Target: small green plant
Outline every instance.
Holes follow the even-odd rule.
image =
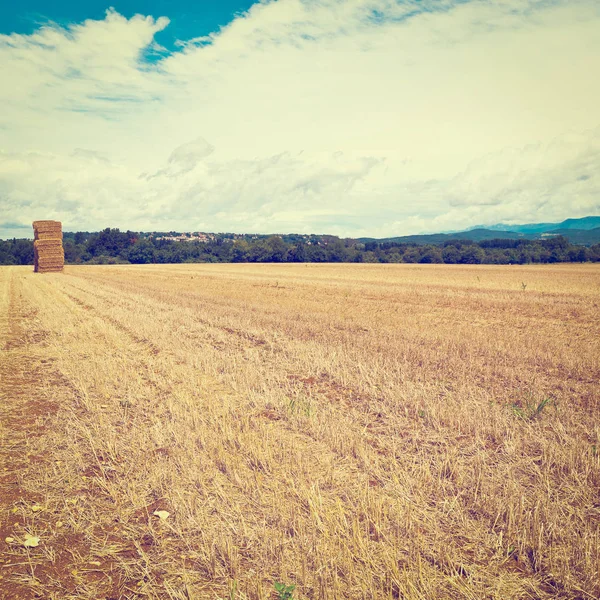
[[[274,582],[274,586],[276,593],[277,591],[277,596],[278,600],[293,600],[293,593],[295,589],[296,585],[290,585],[288,586],[283,583],[278,582]]]
[[[539,417],[542,412],[547,405],[552,401],[552,397],[545,397],[541,402],[537,403],[528,403],[523,407],[516,404],[512,404],[512,409],[515,415],[525,420],[533,420]]]
[[[522,291],[525,291],[527,287],[527,284],[524,282],[522,282],[521,285]]]
[[[288,410],[290,414],[297,415],[303,415],[307,417],[311,417],[313,412],[313,407],[310,398],[290,398],[288,404]]]

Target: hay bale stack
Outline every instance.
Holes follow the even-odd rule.
[[[58,221],[33,221],[34,237],[34,271],[39,273],[52,272],[59,272],[63,270],[64,262],[64,252],[62,242],[62,224]]]

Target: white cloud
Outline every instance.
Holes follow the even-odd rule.
[[[502,221],[549,220],[600,212],[598,189],[600,102],[600,45],[600,6],[593,0],[537,0],[396,2],[389,0],[282,0],[259,4],[211,37],[182,44],[182,50],[152,65],[143,61],[144,52],[169,19],[160,16],[125,18],[111,10],[103,21],[89,21],[64,29],[48,26],[29,36],[0,36],[0,151],[0,222],[27,223],[35,218],[59,218],[72,228],[96,229],[102,227],[260,231],[317,231],[351,235],[392,235]]]
[[[510,148],[489,154],[470,163],[466,169],[450,179],[411,182],[403,190],[403,198],[419,198],[420,211],[403,209],[391,228],[404,234],[417,231],[449,231],[472,226],[501,223],[558,222],[571,215],[582,216],[598,214],[600,210],[600,128],[580,133],[565,134],[545,143],[532,144],[519,148]],[[390,229],[387,225],[377,232],[383,236]]]
[[[339,152],[332,155],[313,155],[284,153],[255,160],[224,160],[213,156],[213,148],[204,140],[200,139],[175,149],[166,164],[154,173],[138,175],[124,167],[112,163],[93,152],[79,149],[68,157],[46,154],[0,154],[0,196],[6,199],[4,216],[11,223],[30,223],[41,212],[49,218],[62,219],[66,230],[89,229],[91,222],[98,228],[112,226],[149,230],[187,229],[214,229],[220,231],[267,231],[272,224],[290,231],[299,223],[302,230],[308,215],[316,225],[326,216],[335,228],[337,215],[350,214],[345,202],[356,181],[364,178],[381,163],[377,158],[350,158]],[[323,206],[322,197],[329,199]]]

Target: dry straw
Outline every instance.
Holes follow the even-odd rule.
[[[101,598],[266,600],[284,596],[273,585],[295,586],[294,600],[574,600],[600,600],[600,319],[600,270],[597,265],[527,265],[257,264],[72,266],[61,278],[33,278],[17,268],[0,269],[0,314],[10,315],[11,337],[0,367],[7,396],[0,434],[7,460],[0,524],[0,597],[93,600]],[[41,539],[37,547],[24,546],[25,534]]]
[[[64,264],[64,252],[62,242],[62,224],[58,221],[45,221],[33,221],[34,237],[34,271],[39,273],[52,272],[59,272],[63,270]]]

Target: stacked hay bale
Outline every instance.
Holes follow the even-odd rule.
[[[62,242],[62,227],[59,221],[46,221],[33,221],[34,237],[34,271],[39,273],[52,272],[58,272],[63,270],[64,262],[64,252]]]

